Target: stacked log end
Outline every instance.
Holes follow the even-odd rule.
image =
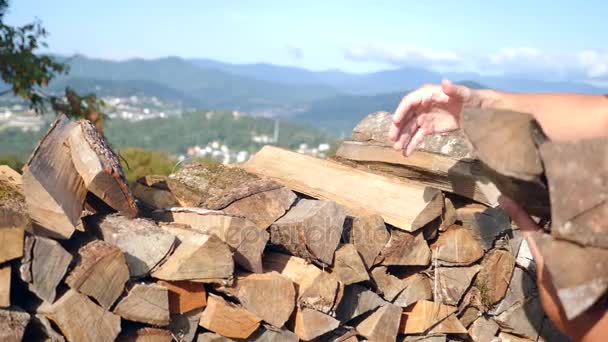
[[[91,124],[59,118],[34,152],[22,176],[0,165],[0,237],[5,243],[0,250],[0,339],[8,341],[35,340],[70,341],[337,341],[506,340],[539,341],[563,338],[542,312],[530,253],[518,230],[500,208],[494,208],[496,193],[491,193],[482,163],[464,139],[467,132],[427,137],[421,150],[407,160],[390,149],[385,138],[389,115],[377,112],[364,120],[353,132],[354,141],[343,143],[335,160],[320,160],[267,145],[248,162],[236,167],[189,163],[168,177],[144,176],[128,187],[115,154]],[[547,264],[563,300],[579,298],[565,309],[569,317],[578,315],[605,294],[603,226],[595,224],[604,211],[605,198],[597,194],[585,202],[552,201],[552,208],[566,208],[555,214],[553,235],[538,238],[539,247],[554,261]],[[577,147],[556,145],[538,152],[552,193],[574,192],[564,186],[566,174],[551,166],[558,150],[576,154]],[[587,262],[578,277],[568,275],[571,264],[563,250]],[[566,185],[588,189],[594,184],[608,184],[602,176]],[[605,154],[605,145],[594,143],[594,151]],[[607,161],[588,165],[597,169]]]

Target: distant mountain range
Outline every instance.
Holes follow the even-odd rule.
[[[608,90],[577,82],[554,82],[516,77],[483,76],[475,73],[440,73],[418,68],[402,68],[362,74],[349,73],[337,70],[312,71],[301,68],[268,64],[232,64],[206,59],[186,59],[171,57],[150,60],[134,59],[123,61],[110,61],[77,55],[73,57],[58,57],[70,65],[70,73],[52,82],[51,87],[58,90],[68,85],[85,92],[94,92],[104,96],[121,96],[140,95],[155,96],[165,101],[178,102],[189,108],[234,109],[262,115],[287,118],[310,123],[338,134],[347,134],[357,121],[370,112],[381,110],[393,110],[406,92],[426,83],[438,83],[444,78],[478,87],[486,87],[511,91],[563,91],[604,94]]]

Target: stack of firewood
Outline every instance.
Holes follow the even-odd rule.
[[[429,137],[420,151],[406,159],[385,144],[387,113],[372,114],[355,129],[352,141],[342,143],[335,160],[322,160],[268,146],[245,164],[235,167],[191,163],[168,177],[147,176],[128,186],[116,155],[90,123],[59,118],[38,145],[22,175],[0,166],[0,341],[39,340],[62,341],[362,341],[437,341],[460,340],[487,341],[549,341],[564,340],[543,313],[536,288],[534,263],[521,234],[495,202],[500,182],[491,177],[459,134]],[[605,293],[605,270],[574,280],[601,285],[584,289],[587,308]],[[537,209],[542,222],[548,206],[542,193],[528,208]],[[588,269],[605,259],[604,249],[594,248],[597,260],[586,260]],[[541,183],[531,177],[524,181]]]

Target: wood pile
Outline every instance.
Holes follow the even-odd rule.
[[[535,286],[534,263],[519,231],[500,208],[494,208],[498,185],[489,178],[485,161],[476,159],[462,133],[427,138],[422,149],[407,160],[387,146],[385,138],[388,114],[376,113],[365,119],[353,132],[353,141],[343,142],[334,160],[320,160],[267,145],[248,162],[237,167],[188,164],[169,177],[147,175],[128,187],[116,155],[90,123],[59,118],[41,141],[21,175],[0,165],[0,341],[357,341],[564,341],[543,313]],[[575,315],[605,293],[605,271],[593,266],[605,258],[605,226],[594,225],[606,204],[605,198],[590,191],[608,183],[605,178],[588,181],[593,167],[606,169],[606,159],[588,167],[590,174],[558,191],[587,192],[589,200],[578,203],[550,203],[563,209],[552,214],[554,230],[542,247],[556,262],[547,266],[564,274],[557,281],[564,296],[577,294],[573,287],[592,283],[602,285],[584,288],[577,307],[568,312]],[[542,158],[550,189],[566,175],[550,165],[552,156]],[[574,262],[556,251],[566,249],[587,261],[581,274],[565,270]],[[558,145],[541,151],[543,157],[566,151],[576,156],[576,147]],[[537,173],[521,181],[543,182]]]

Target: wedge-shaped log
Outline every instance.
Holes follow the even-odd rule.
[[[373,280],[380,293],[385,300],[392,302],[398,294],[406,288],[407,282],[399,278],[392,274],[390,274],[388,268],[385,266],[376,266],[370,273]]]
[[[293,323],[293,331],[302,341],[309,341],[326,333],[335,329],[339,326],[339,321],[328,315],[312,309],[304,308],[300,309],[297,309]]]
[[[431,300],[433,296],[432,288],[430,279],[421,273],[413,273],[402,280],[406,283],[405,289],[393,300],[393,304],[403,307],[407,307],[419,301],[427,300]]]
[[[20,309],[0,309],[0,340],[8,342],[21,342],[25,333],[26,328],[30,320],[30,315],[26,312]]]
[[[383,300],[374,292],[360,285],[350,285],[345,288],[344,295],[345,300],[341,301],[336,310],[336,317],[343,323],[347,322],[361,315],[387,304],[387,302]]]
[[[153,215],[158,219],[168,222],[173,222],[191,227],[194,232],[211,235],[214,234],[228,245],[234,252],[234,259],[236,263],[247,270],[258,273],[262,271],[262,254],[269,238],[269,234],[265,229],[261,229],[250,221],[244,218],[226,214],[221,211],[215,211],[197,208],[172,208],[167,210],[157,211]]]
[[[31,220],[41,227],[39,233],[48,235],[55,238],[69,239],[80,219],[87,190],[84,182],[74,165],[70,150],[70,143],[69,139],[71,132],[77,125],[62,114],[54,123],[35,149],[27,164],[24,168],[23,181],[23,188]]]
[[[446,318],[430,329],[428,333],[431,335],[440,334],[466,334],[467,330],[462,324],[459,320],[456,314],[451,314]]]
[[[323,160],[270,146],[266,146],[246,163],[242,165],[244,169],[253,173],[269,177],[294,190],[319,199],[332,200],[356,213],[364,213],[375,212],[380,214],[386,222],[404,230],[412,231],[420,228],[438,216],[441,212],[426,211],[427,206],[440,191],[430,188],[426,188],[408,181],[374,174],[355,169],[335,162]],[[379,188],[384,190],[379,193]]]
[[[203,309],[199,308],[200,309],[195,309],[183,314],[171,314],[171,322],[169,327],[172,334],[178,342],[191,342],[195,339],[196,335]]]
[[[392,304],[388,304],[381,307],[357,325],[356,328],[357,332],[362,336],[366,338],[370,341],[387,342],[396,341],[400,324],[402,313],[401,307]]]
[[[66,283],[73,289],[81,293],[95,298],[105,309],[109,309],[123,291],[125,283],[129,278],[129,274],[124,255],[118,247],[109,244],[103,241],[95,240],[80,248],[78,252],[78,259],[76,267],[71,271],[66,279]]]
[[[387,245],[382,250],[378,258],[377,259],[381,265],[390,266],[425,266],[429,264],[431,259],[431,251],[421,231],[413,234],[408,232],[397,230],[393,230],[391,233],[391,237]]]
[[[104,241],[116,246],[123,251],[129,270],[130,276],[135,278],[147,276],[172,250],[176,241],[175,237],[159,228],[157,224],[152,221],[143,219],[131,219],[121,215],[115,214],[104,216],[98,215],[90,217],[85,220],[85,225],[96,230]]]
[[[492,306],[504,298],[512,278],[515,265],[515,258],[507,251],[498,249],[494,249],[487,254],[482,261],[481,268],[476,280],[476,286],[480,289],[482,298],[482,303],[487,306]]]
[[[28,221],[27,217],[18,212],[8,208],[2,207],[2,203],[0,201],[0,241],[2,241],[2,248],[0,248],[0,263],[3,263],[7,261],[21,257],[23,255],[24,239],[25,230],[28,225]]]
[[[127,217],[135,217],[137,213],[137,207],[128,185],[118,157],[110,147],[106,140],[89,120],[80,120],[75,128],[71,130],[69,138],[70,148],[73,164],[82,178],[87,189],[111,207]]]
[[[289,330],[283,329],[267,328],[269,329],[260,329],[253,335],[249,339],[249,341],[256,342],[299,342],[299,337]]]
[[[23,195],[22,182],[22,176],[18,172],[14,170],[10,167],[6,165],[0,165],[0,184],[5,184],[3,185],[9,186]]]
[[[309,260],[318,261],[327,265],[332,265],[333,257],[341,237],[345,216],[343,208],[334,202],[302,199],[286,214],[270,226],[272,244],[280,246],[293,255]]]
[[[437,289],[435,301],[450,305],[457,305],[463,295],[469,287],[474,277],[480,270],[482,266],[476,265],[468,267],[437,267],[435,274],[435,282],[437,282]],[[508,280],[504,283],[508,286]]]
[[[267,272],[269,273],[257,274],[253,273],[247,274],[242,274],[237,276],[232,286],[220,288],[221,291],[237,298],[243,307],[266,322],[271,324],[277,328],[281,328],[289,318],[294,310],[296,299],[296,292],[293,282],[286,277],[276,272]]]
[[[6,265],[1,267],[0,268],[0,308],[6,308],[11,305],[10,301],[11,287],[11,265]]]
[[[142,202],[147,206],[154,209],[158,209],[169,208],[179,206],[179,203],[169,188],[165,179],[164,176],[150,176],[139,178],[131,187],[133,194],[133,196]]]
[[[87,297],[73,290],[69,290],[53,304],[45,302],[38,308],[38,312],[52,321],[58,326],[62,334],[70,341],[96,342],[99,341],[114,341],[121,330],[120,317],[98,306]]]
[[[337,279],[345,285],[348,285],[369,280],[369,276],[361,258],[353,244],[345,244],[336,249],[332,273],[336,274]]]
[[[187,281],[164,281],[160,280],[158,284],[167,288],[169,301],[169,311],[173,314],[183,314],[196,309],[204,308],[206,305],[207,294],[203,284]]]
[[[472,231],[457,225],[452,225],[449,229],[442,233],[437,240],[430,247],[433,254],[433,260],[437,259],[440,264],[449,265],[469,265],[483,257],[484,253],[483,247],[475,236]]]
[[[218,296],[210,295],[208,299],[208,304],[201,316],[200,325],[206,329],[217,333],[225,337],[231,338],[242,339],[248,338],[253,332],[259,328],[261,320],[254,314],[240,307],[226,301]]]
[[[426,332],[448,317],[456,312],[456,308],[454,307],[430,301],[422,300],[404,309],[399,332],[403,334],[418,334]]]
[[[354,218],[350,217],[346,219],[343,236],[346,240],[354,245],[361,257],[367,269],[372,267],[376,258],[389,240],[391,235],[387,230],[381,215],[376,214],[370,215],[362,215]]]
[[[147,327],[139,329],[122,334],[118,337],[117,342],[169,342],[173,341],[173,337],[170,331],[163,329]]]
[[[261,229],[267,229],[271,224],[284,215],[298,197],[292,191],[285,187],[281,187],[276,189],[260,192],[237,200],[222,210],[225,212],[232,215],[245,217],[257,225]]]
[[[511,224],[509,216],[500,208],[490,208],[476,204],[472,204],[456,209],[456,215],[458,220],[462,222],[463,227],[471,229],[479,239],[485,251],[491,249],[494,245],[494,241],[500,236],[511,230]]]
[[[160,326],[167,326],[170,320],[169,307],[168,291],[164,286],[153,284],[136,284],[128,292],[127,296],[120,300],[114,309],[114,313],[128,320]]]
[[[28,283],[28,288],[41,299],[50,303],[54,303],[56,296],[56,289],[59,284],[65,275],[72,260],[72,255],[63,248],[57,241],[42,237],[29,236],[26,238],[25,251],[25,256],[21,261],[20,274],[22,280]]]
[[[229,247],[219,238],[215,235],[210,235],[199,233],[188,228],[169,227],[165,226],[164,229],[176,236],[180,243],[166,261],[150,274],[155,278],[168,281],[189,280],[200,282],[218,282],[222,283],[229,282],[232,277],[234,269],[234,261]]]
[[[206,332],[198,335],[197,342],[233,342],[234,340],[225,337],[211,332]]]
[[[474,342],[491,341],[499,330],[499,326],[490,318],[485,317],[481,316],[473,322],[471,326],[468,330],[468,333]]]

